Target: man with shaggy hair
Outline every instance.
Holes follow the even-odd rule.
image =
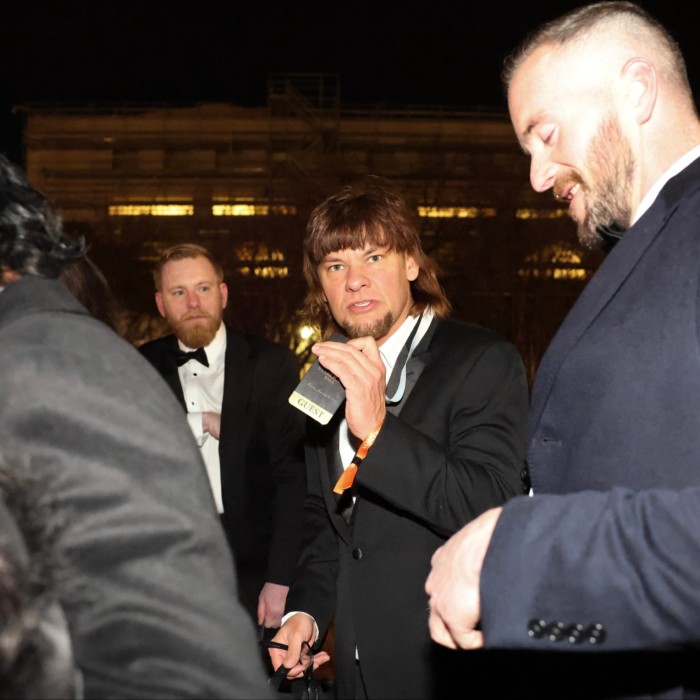
[[[288,613],[275,641],[288,645],[288,651],[271,649],[272,665],[290,667],[289,678],[301,676],[300,651],[322,636],[335,615],[335,667],[339,698],[416,698],[445,697],[442,686],[456,660],[431,643],[426,625],[427,607],[423,585],[433,551],[451,534],[482,512],[521,492],[528,391],[522,361],[512,345],[491,331],[449,318],[450,306],[437,279],[435,263],[425,254],[405,201],[379,178],[371,177],[348,186],[319,205],[311,215],[304,242],[304,270],[308,286],[306,309],[308,319],[326,331],[341,330],[349,339],[346,343],[327,340],[312,347],[322,367],[337,377],[345,388],[345,403],[326,426],[309,419],[306,450],[309,486],[304,529],[307,540],[287,602]],[[459,659],[474,675],[478,674],[478,660]],[[321,651],[314,660],[320,664],[329,657]]]

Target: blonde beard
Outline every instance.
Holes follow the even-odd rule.
[[[195,324],[187,324],[183,321],[173,322],[170,325],[179,341],[189,348],[195,349],[208,346],[213,340],[221,324],[221,315],[217,318],[211,317],[201,320]]]

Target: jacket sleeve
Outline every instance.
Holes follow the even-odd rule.
[[[528,403],[528,392],[522,360],[514,347],[502,339],[496,339],[454,362],[435,362],[423,372],[408,404],[397,417],[388,413],[376,441],[358,471],[357,480],[361,486],[371,490],[396,507],[420,519],[439,533],[448,536],[485,510],[501,504],[509,498],[523,492],[521,473],[524,467]]]
[[[288,397],[299,382],[299,367],[295,355],[285,352],[281,354],[275,370],[270,372],[271,388],[268,395],[275,397],[265,413],[265,433],[271,468],[274,480],[274,491],[271,496],[274,502],[271,538],[266,573],[266,581],[289,586],[301,550],[302,538],[303,504],[306,492],[306,478],[303,449],[303,435],[304,415],[288,404]]]
[[[696,645],[700,619],[697,592],[700,587],[700,487],[676,491],[659,489],[639,492],[617,489],[607,492],[584,492],[568,495],[547,495],[514,499],[507,504],[497,524],[484,563],[481,579],[482,625],[486,646],[539,650],[606,651],[677,649],[684,645]],[[550,639],[550,631],[558,625],[564,631]]]
[[[339,565],[339,543],[324,501],[320,477],[320,468],[314,448],[308,447],[306,453],[308,491],[304,504],[304,537],[302,551],[286,603],[286,611],[303,611],[313,617],[320,629],[320,638],[323,638],[332,620],[336,606],[336,583]]]
[[[237,600],[233,566],[217,516],[199,453],[171,392],[137,352],[96,321],[73,313],[24,319],[3,330],[0,346],[0,364],[11,369],[0,376],[0,442],[8,464],[43,482],[64,522],[56,542],[68,566],[60,591],[73,642],[76,661],[84,677],[86,697],[142,698],[265,697],[266,689],[252,624]]]

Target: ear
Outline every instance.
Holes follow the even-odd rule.
[[[228,300],[228,289],[226,283],[222,282],[219,286],[220,293],[222,305],[222,309],[226,308]]]
[[[634,58],[627,61],[622,70],[622,77],[624,82],[626,103],[631,112],[636,123],[640,125],[649,121],[653,115],[658,95],[658,79],[655,67],[646,60],[641,58]]]
[[[406,275],[409,282],[416,280],[419,274],[420,269],[414,258],[412,254],[406,254],[405,257]]]
[[[155,297],[156,305],[161,316],[165,317],[164,305],[163,304],[162,296],[161,292],[157,291],[155,294]]]

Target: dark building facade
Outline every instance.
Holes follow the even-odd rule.
[[[310,210],[338,186],[368,173],[391,179],[413,208],[425,247],[440,263],[443,281],[458,317],[494,328],[517,343],[532,375],[549,338],[601,258],[578,248],[573,223],[550,195],[538,195],[530,189],[527,158],[521,152],[506,114],[430,109],[395,109],[341,106],[339,84],[333,75],[271,75],[266,108],[244,108],[226,104],[91,106],[21,105],[25,165],[32,182],[61,207],[67,229],[87,236],[94,260],[102,267],[124,308],[124,335],[135,344],[159,331],[149,267],[162,249],[177,242],[196,241],[212,249],[222,260],[232,294],[230,320],[240,328],[275,339],[301,351],[308,343],[294,316],[305,292],[300,263],[301,239]]]

